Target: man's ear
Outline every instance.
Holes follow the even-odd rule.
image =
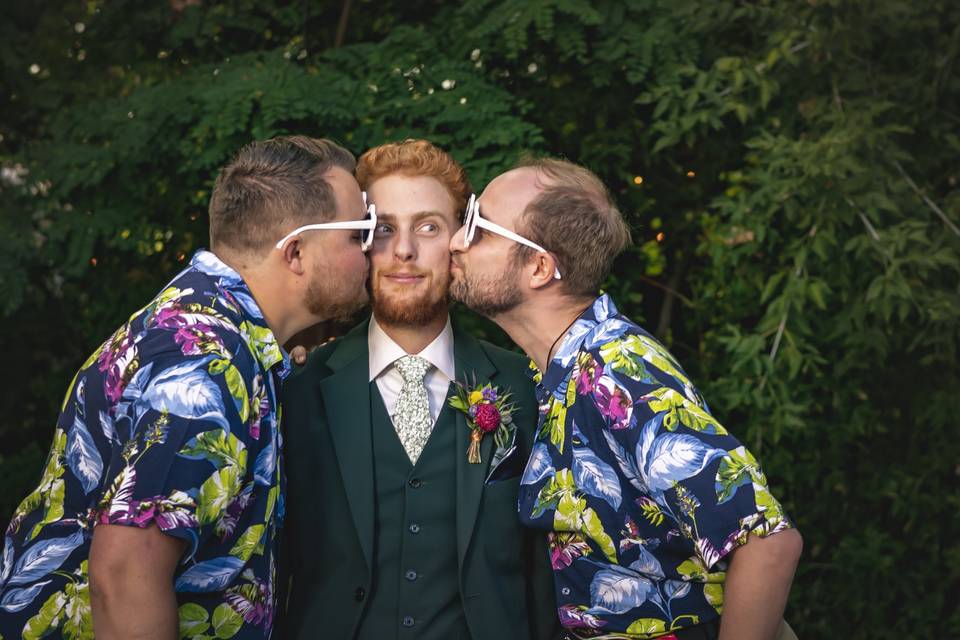
[[[529,285],[531,289],[539,289],[549,284],[555,280],[554,275],[557,269],[557,262],[552,254],[544,252],[537,252],[531,263],[536,267],[530,276]]]
[[[302,244],[300,238],[296,236],[285,244],[282,255],[285,265],[291,272],[299,276],[303,275],[306,270],[303,262],[302,249]]]

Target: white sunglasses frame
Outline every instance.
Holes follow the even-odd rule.
[[[463,248],[467,249],[472,241],[477,227],[479,227],[545,254],[549,254],[548,250],[510,230],[480,216],[479,205],[479,200],[475,194],[471,194],[467,207],[464,222],[465,227]],[[562,279],[559,269],[555,266],[554,279]]]
[[[367,252],[372,245],[377,224],[376,208],[375,204],[366,205],[366,192],[363,192],[364,203],[367,210],[368,218],[364,220],[334,222],[305,225],[297,228],[288,234],[275,245],[275,249],[282,250],[287,242],[295,236],[305,231],[316,230],[355,229],[369,231],[361,241],[361,251]]]

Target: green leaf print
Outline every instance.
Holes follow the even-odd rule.
[[[279,483],[270,489],[267,496],[267,504],[265,512],[264,521],[268,522],[272,522],[273,512],[279,492]]]
[[[675,431],[677,427],[681,425],[693,430],[709,434],[727,435],[727,430],[709,414],[695,403],[691,401],[684,395],[669,387],[662,387],[644,396],[650,409],[656,413],[666,412],[663,421],[664,427],[671,431]]]
[[[598,515],[590,508],[586,507],[586,502],[583,498],[577,497],[572,490],[564,489],[560,495],[554,517],[554,530],[559,531],[568,531],[583,534],[597,544],[610,562],[617,563],[616,551],[613,540],[605,531]]]
[[[38,640],[57,627],[65,614],[64,607],[68,599],[64,592],[56,592],[50,596],[40,609],[38,613],[29,619],[23,630],[22,635],[22,640]]]
[[[702,581],[707,575],[707,570],[700,558],[696,557],[692,557],[678,565],[676,570],[678,574],[688,581]]]
[[[722,459],[715,478],[715,487],[717,494],[718,504],[722,504],[732,498],[740,487],[751,482],[758,482],[765,483],[765,479],[756,460],[746,448],[742,446],[728,452]]]
[[[219,428],[199,433],[193,438],[179,451],[179,455],[190,458],[204,458],[219,468],[230,465],[236,466],[239,470],[241,475],[245,474],[247,461],[247,451],[244,443],[231,433]]]
[[[249,394],[245,383],[242,376],[236,366],[232,364],[224,371],[224,377],[228,388],[234,400],[240,416],[241,422],[245,424],[249,418],[250,412]]]
[[[64,514],[64,505],[65,485],[63,479],[57,479],[51,485],[44,498],[45,508],[45,513],[43,519],[36,524],[27,540],[32,540],[40,533],[44,526],[60,520]]]
[[[632,334],[623,340],[623,348],[634,354],[663,372],[679,380],[684,387],[690,386],[690,381],[681,371],[679,365],[664,347],[651,338],[637,334]]]
[[[638,357],[636,353],[627,348],[624,340],[616,339],[601,346],[600,351],[601,358],[605,364],[609,364],[613,370],[638,381],[651,379],[642,359]]]
[[[704,590],[705,600],[716,610],[718,614],[722,614],[724,595],[724,589],[723,584],[718,584],[713,583],[705,585]]]
[[[228,603],[223,603],[214,610],[212,620],[216,638],[225,639],[233,637],[243,625],[243,619]]]
[[[601,549],[608,560],[612,563],[617,564],[616,548],[612,539],[605,531],[601,520],[592,508],[586,508],[583,512],[582,518],[584,531]]]
[[[240,558],[246,562],[260,545],[265,529],[265,525],[260,524],[249,527],[239,538],[229,553],[233,556]]]
[[[188,638],[193,638],[205,632],[210,628],[209,615],[204,607],[194,603],[187,603],[178,608],[179,620],[179,636],[181,639]]]
[[[567,408],[557,398],[552,398],[538,437],[542,437],[545,434],[549,434],[549,439],[552,444],[557,447],[558,451],[562,454],[564,445],[564,432]]]
[[[651,618],[642,618],[635,621],[629,625],[626,631],[627,634],[635,634],[645,638],[652,638],[659,635],[663,635],[667,632],[665,621],[663,620]]]
[[[282,359],[282,355],[278,344],[271,330],[266,327],[261,327],[253,324],[248,321],[243,321],[240,326],[240,330],[241,336],[250,350],[255,354],[260,362],[275,362]]]
[[[63,612],[65,616],[62,626],[65,640],[94,640],[94,634],[91,607],[89,595],[88,583],[84,577],[84,580],[67,584],[65,591],[68,599]],[[86,576],[86,561],[81,567],[81,573]]]
[[[62,515],[63,491],[61,486],[58,502],[51,499],[51,494],[55,489],[54,485],[64,473],[63,456],[66,446],[66,434],[62,429],[56,428],[54,436],[54,440],[47,458],[45,469],[39,486],[24,499],[14,513],[11,519],[13,530],[17,530],[20,520],[37,509],[46,504],[49,510],[44,519],[51,516],[50,505],[59,504],[60,516]],[[31,533],[30,539],[36,536],[37,530]]]
[[[228,465],[216,471],[204,482],[199,491],[197,516],[201,525],[211,524],[217,521],[225,511],[230,502],[240,492],[240,472],[236,466]]]

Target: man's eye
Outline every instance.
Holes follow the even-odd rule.
[[[378,224],[375,230],[375,234],[380,235],[388,234],[392,232],[392,228],[388,225],[384,224]]]
[[[438,231],[438,225],[434,223],[426,223],[420,226],[420,231],[428,233],[432,233]]]

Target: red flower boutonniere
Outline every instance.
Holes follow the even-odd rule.
[[[458,381],[456,395],[449,399],[450,406],[466,414],[468,427],[471,429],[470,446],[468,450],[468,463],[481,464],[480,444],[483,437],[492,432],[498,449],[506,449],[509,445],[514,428],[511,415],[516,405],[510,401],[511,393],[502,391],[489,383],[480,386],[475,383],[470,387]]]

